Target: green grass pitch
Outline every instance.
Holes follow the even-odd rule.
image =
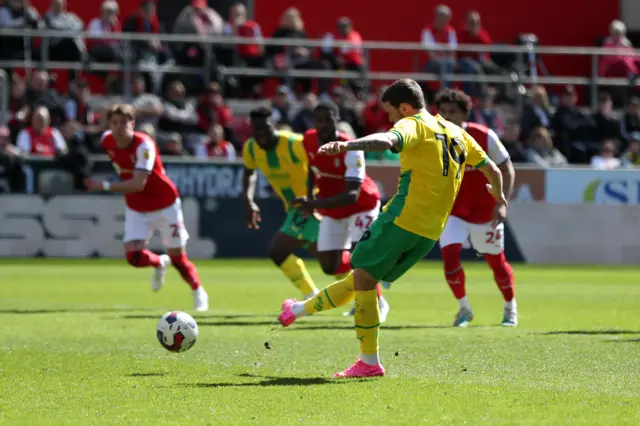
[[[515,266],[521,326],[514,329],[500,328],[502,301],[488,268],[482,264],[467,265],[468,293],[477,318],[467,330],[450,328],[457,306],[443,280],[440,263],[422,263],[386,293],[392,309],[388,322],[381,331],[381,355],[388,377],[356,381],[333,380],[331,374],[349,366],[355,359],[358,347],[351,318],[343,318],[340,311],[303,319],[284,331],[273,324],[282,299],[298,294],[268,261],[229,261],[197,262],[202,279],[211,295],[212,311],[195,316],[200,328],[199,340],[190,351],[178,355],[165,351],[155,339],[155,323],[168,310],[192,310],[190,291],[173,270],[168,274],[166,287],[157,295],[149,291],[150,270],[134,270],[122,262],[124,261],[0,260],[0,424],[43,425],[55,424],[104,425],[332,424],[535,425],[640,425],[640,286],[638,269],[585,267],[575,268]],[[330,283],[313,261],[308,264],[319,287]]]

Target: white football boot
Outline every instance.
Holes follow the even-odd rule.
[[[197,290],[193,290],[194,308],[195,312],[203,312],[209,310],[209,298],[207,293],[201,285]]]
[[[151,285],[152,291],[156,292],[160,290],[164,286],[165,282],[165,277],[167,268],[171,265],[171,260],[169,256],[165,254],[159,256],[160,260],[160,265],[157,267],[155,269],[152,276]]]

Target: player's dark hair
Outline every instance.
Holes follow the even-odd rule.
[[[405,103],[416,109],[424,109],[426,105],[422,89],[416,81],[409,79],[402,79],[396,81],[387,88],[382,95],[381,99],[383,103],[390,103],[394,108],[398,108],[403,103]]]
[[[469,114],[473,107],[472,99],[467,94],[460,90],[448,89],[444,89],[437,94],[434,102],[437,108],[440,108],[441,105],[446,103],[450,104],[454,104],[458,106],[465,114]]]
[[[250,113],[250,119],[253,120],[257,120],[262,119],[267,120],[271,118],[273,114],[273,110],[268,106],[261,106],[253,109]]]
[[[315,107],[314,112],[322,110],[327,111],[334,114],[336,118],[340,118],[339,107],[334,102],[330,101],[322,101]]]
[[[115,115],[121,115],[125,117],[130,120],[135,120],[135,106],[128,104],[116,104],[109,109],[107,113],[107,120],[109,121]]]

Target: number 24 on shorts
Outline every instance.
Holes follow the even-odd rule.
[[[502,237],[501,231],[497,230],[499,231],[494,232],[490,231],[486,233],[487,238],[485,242],[488,244],[497,244],[500,240]]]

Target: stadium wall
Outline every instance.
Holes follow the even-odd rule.
[[[505,249],[510,260],[534,263],[571,264],[637,264],[640,260],[640,230],[638,226],[640,198],[640,170],[605,172],[586,169],[543,169],[517,168],[516,184],[505,234]],[[124,203],[121,196],[78,194],[47,196],[69,191],[72,179],[51,160],[29,160],[26,165],[27,185],[26,194],[0,195],[0,257],[121,257]],[[185,222],[190,234],[189,253],[198,259],[245,257],[265,258],[269,240],[285,218],[281,202],[275,198],[264,178],[260,176],[256,192],[256,199],[262,210],[263,223],[259,231],[248,230],[243,222],[242,167],[239,163],[221,163],[167,160],[165,164],[168,175],[175,181],[182,195]],[[370,165],[368,171],[387,199],[394,194],[398,173],[398,166]],[[116,179],[111,164],[105,159],[96,161],[94,171],[96,179]],[[162,250],[160,240],[155,236],[150,243],[152,248]],[[465,255],[466,260],[478,259],[477,253],[468,250]],[[429,258],[439,259],[439,250],[434,250]]]

